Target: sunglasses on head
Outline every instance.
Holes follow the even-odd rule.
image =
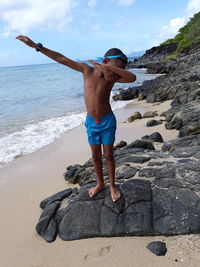
[[[112,56],[98,57],[97,58],[97,59],[102,60],[106,59],[107,58],[120,58],[127,63],[127,59],[125,55],[124,54],[120,54],[118,55]]]

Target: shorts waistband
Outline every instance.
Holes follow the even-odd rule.
[[[103,116],[99,117],[95,117],[91,116],[88,114],[87,113],[87,118],[94,120],[94,119],[98,119],[103,120],[108,118],[113,115],[114,115],[113,111],[112,111],[107,114]]]

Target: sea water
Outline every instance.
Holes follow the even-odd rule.
[[[51,143],[65,132],[79,125],[84,122],[86,114],[86,109],[83,94],[83,77],[82,73],[73,70],[57,63],[45,64],[11,67],[0,68],[0,167],[13,160],[16,156],[31,153]],[[152,74],[145,74],[146,69],[130,69],[129,71],[133,73],[137,76],[137,80],[133,83],[129,84],[121,83],[116,83],[113,88],[110,99],[111,105],[113,110],[122,108],[132,101],[113,101],[112,96],[118,92],[118,88],[127,88],[130,86],[136,86],[141,85],[144,80],[155,78],[158,75]]]

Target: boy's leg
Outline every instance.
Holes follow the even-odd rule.
[[[97,185],[93,187],[91,187],[88,191],[90,197],[92,197],[97,194],[100,190],[104,189],[105,186],[103,177],[102,162],[102,156],[101,145],[94,145],[90,144],[91,148],[93,161],[94,167],[97,177]]]
[[[110,188],[112,200],[115,201],[119,199],[121,195],[119,191],[117,189],[115,183],[115,162],[113,149],[113,145],[103,145],[104,156],[106,160],[109,176],[110,184]]]

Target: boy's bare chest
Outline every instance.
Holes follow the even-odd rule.
[[[100,90],[100,91],[109,92],[112,88],[113,84],[110,82],[106,81],[102,73],[94,72],[93,73],[84,77],[84,89],[85,91],[89,91],[96,92]]]

